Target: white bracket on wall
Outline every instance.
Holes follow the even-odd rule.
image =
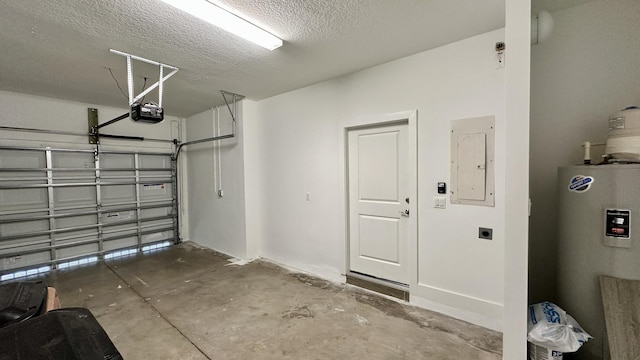
[[[213,137],[189,141],[182,143],[178,143],[177,140],[174,140],[177,146],[174,157],[177,158],[181,150],[184,146],[206,142],[217,141],[235,137],[236,133],[236,126],[237,104],[239,101],[245,98],[246,96],[222,90],[220,92],[230,113],[232,120],[232,130],[230,134],[218,135]],[[227,96],[231,96],[232,104],[229,104],[229,99],[228,101]]]
[[[245,98],[243,97],[245,96],[222,90],[220,90],[220,92],[226,105],[229,112],[232,118],[232,123],[235,127],[236,118],[237,106],[237,102]],[[233,105],[233,110],[231,107],[227,98],[227,96],[232,96],[231,100]],[[235,135],[235,130],[233,132]]]
[[[133,106],[135,103],[157,87],[158,87],[158,106],[162,108],[163,88],[163,82],[165,81],[175,74],[179,69],[176,67],[168,65],[151,60],[112,49],[109,52],[126,57],[127,63],[128,93],[129,106]],[[132,60],[136,60],[150,64],[159,66],[159,80],[137,95],[134,94],[133,69]],[[165,68],[172,70],[169,74],[164,75]]]

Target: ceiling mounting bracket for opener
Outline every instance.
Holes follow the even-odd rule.
[[[110,48],[110,52],[125,57],[127,62],[128,94],[129,105],[131,108],[131,120],[152,123],[156,123],[161,122],[164,118],[164,112],[162,107],[163,93],[163,83],[180,70],[176,67],[172,66],[119,51]],[[159,80],[153,84],[136,96],[134,92],[133,69],[132,60],[136,60],[150,64],[159,66]],[[139,101],[156,88],[158,88],[158,104],[150,103],[140,104]],[[171,70],[167,75],[164,75],[165,68]]]
[[[245,98],[245,96],[223,90],[219,90],[222,96],[228,110],[232,118],[233,123],[235,124],[236,120],[236,116],[237,108],[236,106],[237,102]],[[232,97],[232,99],[233,109],[232,109],[226,96],[228,96],[227,95]]]

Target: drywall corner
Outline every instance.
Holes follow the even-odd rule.
[[[529,172],[530,60],[531,49],[530,44],[531,0],[506,0],[506,42],[508,49],[508,63],[506,67],[506,101],[505,110],[507,139],[503,151],[505,155],[505,193],[510,195],[505,198],[504,284],[504,307],[503,358],[508,359],[524,359],[527,355],[527,336],[528,274],[528,218]]]
[[[261,256],[261,238],[263,229],[261,217],[262,201],[261,195],[263,192],[261,179],[262,167],[261,154],[260,149],[262,137],[261,136],[259,116],[256,102],[248,99],[243,99],[242,104],[244,172],[245,213],[246,243],[246,257],[252,259]]]

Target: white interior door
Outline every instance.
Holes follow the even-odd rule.
[[[409,212],[409,201],[414,199],[409,199],[408,162],[408,125],[404,123],[363,129],[350,130],[348,135],[349,232],[350,270],[369,275],[405,284],[409,282],[408,260]]]

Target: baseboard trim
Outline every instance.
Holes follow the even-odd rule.
[[[415,305],[421,307],[431,310],[496,331],[502,332],[503,326],[503,305],[476,298],[420,284],[414,288],[412,287],[410,302]]]

